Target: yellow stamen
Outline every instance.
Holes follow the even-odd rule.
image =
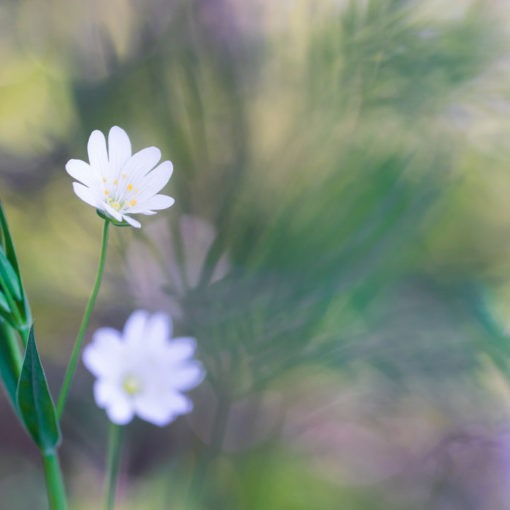
[[[120,208],[120,204],[116,202],[117,203],[112,204],[112,207],[116,209],[119,209]]]
[[[108,195],[109,193],[109,191],[107,190],[105,190],[105,195]]]
[[[105,178],[103,178],[103,182],[106,183],[107,181],[107,179]]]
[[[124,390],[130,395],[134,395],[140,392],[142,388],[142,382],[138,376],[134,375],[127,375],[124,379],[122,385]]]
[[[122,178],[125,179],[126,178],[126,174],[122,174]]]
[[[118,181],[116,178],[114,181],[115,186],[117,183],[118,185]]]
[[[127,190],[130,191],[133,189],[133,185],[131,184],[130,183],[127,187]]]
[[[130,201],[130,206],[132,206],[132,207],[136,205],[137,201],[134,199]]]

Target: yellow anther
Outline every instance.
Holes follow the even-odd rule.
[[[134,199],[130,201],[130,206],[132,206],[132,207],[136,205],[137,201]]]
[[[118,181],[116,178],[114,181],[115,186],[117,183],[118,185]]]
[[[116,209],[119,209],[120,208],[120,204],[116,202],[117,203],[112,204],[112,207]]]
[[[107,190],[105,190],[105,195],[108,195],[109,193],[109,191]]]
[[[103,178],[103,182],[106,183],[107,181],[107,179],[105,178]]]
[[[126,174],[122,174],[122,178],[125,179],[126,178]]]
[[[130,191],[133,189],[133,185],[131,184],[130,183],[127,187],[127,190]]]
[[[124,379],[122,385],[124,390],[131,396],[136,394],[140,392],[142,388],[142,382],[138,376],[134,375],[127,375]]]

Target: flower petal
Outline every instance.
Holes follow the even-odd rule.
[[[87,369],[97,377],[109,374],[113,372],[122,352],[121,335],[117,330],[110,328],[101,328],[94,333],[92,342],[85,347],[83,354],[83,361]]]
[[[67,162],[65,167],[67,172],[70,176],[84,184],[89,187],[96,186],[99,182],[99,176],[95,168],[92,167],[84,161],[75,159],[72,159]]]
[[[103,201],[102,207],[108,214],[116,220],[120,222],[122,221],[122,215],[116,210],[107,203]]]
[[[172,422],[177,415],[188,413],[192,408],[192,404],[190,400],[179,394],[173,393],[166,396],[156,393],[153,394],[146,394],[134,399],[134,405],[136,413],[140,418],[159,426],[164,426]]]
[[[124,425],[130,422],[134,415],[133,402],[128,396],[123,394],[119,391],[116,395],[116,398],[110,402],[106,408],[106,411],[110,420],[114,423],[120,425]]]
[[[107,157],[106,141],[102,132],[98,130],[94,130],[90,135],[87,147],[90,165],[97,168],[102,175],[106,175],[109,168],[108,155]]]
[[[157,193],[168,183],[173,172],[173,164],[169,161],[164,161],[142,179],[139,184],[141,191],[136,200],[141,203],[143,202]]]
[[[173,362],[182,361],[192,356],[196,348],[196,339],[189,337],[179,337],[174,339],[167,343],[166,354]]]
[[[94,389],[94,397],[97,405],[103,408],[109,405],[119,398],[122,398],[121,391],[118,386],[118,385],[111,381],[107,381],[103,379],[98,379],[94,384],[93,391]]]
[[[191,362],[172,372],[171,381],[172,387],[178,390],[183,391],[191,389],[199,385],[205,377],[205,373],[200,362]]]
[[[141,213],[147,211],[152,212],[152,210],[156,210],[165,209],[172,206],[176,201],[171,197],[164,195],[157,194],[136,206],[129,209],[129,212],[134,214],[137,213]]]
[[[98,200],[97,195],[92,189],[87,187],[82,184],[73,181],[73,188],[76,195],[82,200],[88,204],[96,208],[100,207],[100,200]]]
[[[150,316],[145,327],[145,333],[147,340],[147,346],[155,350],[159,350],[164,349],[167,344],[168,346],[168,340],[171,336],[172,330],[172,322],[169,316],[163,313],[157,313]]]
[[[123,334],[124,343],[133,345],[142,342],[145,336],[145,331],[149,316],[148,312],[143,310],[137,310],[131,314],[126,323],[124,327]]]
[[[141,228],[141,223],[138,221],[126,215],[122,215],[122,219],[128,223],[132,226],[136,228]]]
[[[141,150],[128,159],[122,169],[122,174],[126,175],[126,180],[127,184],[132,184],[136,189],[138,180],[154,168],[161,158],[161,153],[159,149],[155,147],[149,147]]]
[[[110,129],[108,137],[108,146],[109,160],[112,171],[120,172],[121,168],[124,164],[132,155],[131,142],[126,132],[122,128],[115,126]]]

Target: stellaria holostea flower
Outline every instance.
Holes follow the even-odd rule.
[[[163,426],[171,422],[179,415],[188,413],[193,408],[192,401],[181,393],[197,386],[205,376],[201,363],[192,359],[195,348],[195,339],[184,337],[171,339],[172,325],[170,317],[164,314],[149,315],[146,311],[138,310],[132,313],[126,323],[122,333],[112,328],[101,328],[94,334],[92,343],[85,348],[83,356],[84,364],[97,378],[94,387],[95,402],[106,411],[111,421],[117,424],[126,424],[136,415],[143,419],[159,426]]]
[[[89,137],[88,148],[89,163],[72,158],[66,165],[66,172],[79,182],[74,182],[73,186],[76,196],[118,222],[126,222],[138,229],[142,224],[128,215],[133,214],[155,214],[156,210],[168,208],[174,203],[174,198],[157,193],[169,182],[173,169],[171,161],[165,161],[156,166],[161,158],[161,151],[155,147],[145,148],[132,155],[131,142],[125,131],[116,125],[110,129],[108,136],[108,151],[105,137],[101,131],[95,129]]]

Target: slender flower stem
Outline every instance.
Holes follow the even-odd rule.
[[[66,373],[58,401],[57,408],[57,418],[60,419],[62,414],[80,353],[85,333],[94,304],[100,287],[105,263],[108,235],[109,221],[105,220],[103,233],[102,244],[99,266],[95,284],[88,302],[76,340]]]
[[[68,510],[67,501],[59,461],[56,452],[50,453],[43,453],[43,460],[49,504],[50,510]]]
[[[116,490],[120,461],[122,437],[122,427],[113,423],[110,423],[108,440],[107,465],[107,477],[105,487],[105,510],[113,510],[114,508]]]

